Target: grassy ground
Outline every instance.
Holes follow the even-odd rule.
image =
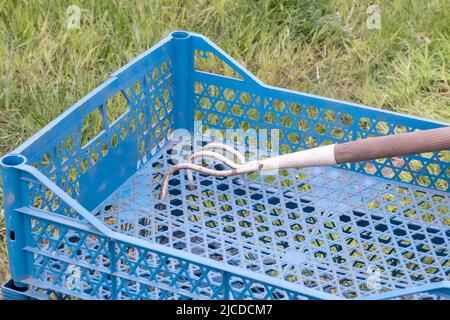
[[[0,0],[0,155],[11,150],[103,81],[111,73],[174,29],[185,29],[205,34],[264,81],[270,84],[360,103],[372,106],[450,122],[450,25],[448,21],[450,2],[433,0],[414,1],[396,0],[381,2],[381,29],[368,30],[366,9],[373,1],[314,0],[258,1],[143,1],[86,1]],[[66,29],[67,7],[73,4],[82,8],[80,30]],[[7,269],[4,234],[4,222],[0,219],[0,283],[7,277]]]

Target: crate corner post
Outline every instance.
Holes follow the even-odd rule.
[[[15,211],[22,206],[23,196],[22,172],[18,167],[26,162],[26,158],[19,154],[8,154],[0,159],[0,163],[2,175],[4,198],[4,209],[6,228],[6,235],[7,239],[11,279],[10,286],[4,286],[10,291],[15,289],[19,292],[28,287],[23,281],[29,276],[29,272],[27,254],[24,249],[26,245],[26,222],[22,213]]]
[[[194,119],[191,111],[192,107],[193,95],[192,93],[193,87],[192,73],[194,69],[194,54],[192,48],[192,37],[190,33],[186,31],[175,31],[171,33],[171,53],[173,64],[173,80],[174,100],[175,122],[175,129],[185,129],[192,133],[193,131],[193,123]]]

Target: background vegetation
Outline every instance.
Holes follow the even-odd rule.
[[[450,1],[427,0],[417,1],[395,0],[379,2],[381,13],[381,29],[368,29],[366,23],[368,17],[367,8],[374,1],[316,0],[255,1],[243,0],[180,1],[172,0],[160,1],[96,0],[88,1],[0,0],[0,155],[10,151],[106,79],[108,75],[175,29],[185,29],[205,34],[266,83],[414,115],[450,122],[450,26],[448,19],[450,12]],[[0,220],[0,283],[7,278],[7,259],[3,216]],[[82,9],[80,29],[67,29],[67,7],[74,4]]]

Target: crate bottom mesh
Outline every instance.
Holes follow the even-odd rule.
[[[221,178],[194,174],[195,188],[189,188],[185,170],[171,178],[168,198],[162,201],[158,199],[162,178],[173,163],[169,156],[173,145],[168,145],[98,207],[97,217],[113,230],[254,272],[261,273],[346,298],[353,298],[450,279],[449,211],[450,195],[441,192],[363,175],[335,167],[282,170],[276,175],[254,174],[229,178]],[[413,298],[435,298],[431,295],[417,295]],[[218,164],[208,164],[220,168]]]

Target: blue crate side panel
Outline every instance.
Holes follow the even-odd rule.
[[[3,172],[6,199],[5,212],[12,279],[19,283],[30,275],[33,263],[33,254],[24,252],[24,247],[33,245],[33,240],[30,234],[31,223],[15,210],[22,207],[29,207],[83,220],[80,210],[87,213],[132,175],[165,145],[175,122],[173,108],[173,83],[172,48],[167,38],[110,76],[110,78],[15,150],[11,159],[26,157],[26,164],[34,167],[38,175],[27,174],[27,170],[4,165]],[[90,128],[84,122],[92,112],[97,112],[101,115],[103,124],[100,133],[82,144],[83,129],[89,132]],[[120,99],[125,102],[127,110],[113,121],[108,122],[109,109],[116,109]],[[58,196],[53,188],[49,188],[42,182],[46,180],[60,189]],[[96,225],[96,218],[91,218],[90,222]]]
[[[90,211],[135,172],[167,142],[167,138],[173,127],[174,121],[173,108],[172,61],[169,41],[164,41],[114,74],[105,82],[15,151],[27,157],[27,163],[33,165],[58,185],[70,196],[75,199]],[[41,193],[39,188],[31,191],[30,203],[37,208],[58,211],[62,214],[71,215],[68,207],[60,208],[53,195]],[[84,145],[81,145],[84,119],[94,111],[102,114],[103,124],[102,132]],[[127,111],[112,123],[108,123],[108,108],[116,108],[122,98],[128,106]]]
[[[33,241],[24,249],[34,256],[31,269],[32,275],[22,282],[30,286],[82,299],[236,299],[295,299],[318,298],[334,299],[333,295],[317,292],[306,288],[302,289],[294,285],[280,286],[281,282],[266,276],[246,274],[237,268],[230,267],[220,268],[217,263],[185,254],[169,248],[165,248],[142,241],[124,241],[105,236],[90,226],[67,217],[57,216],[33,210],[22,211],[33,228],[30,233]]]
[[[193,38],[193,54],[199,53],[196,57],[200,70],[193,71],[195,120],[202,122],[202,132],[208,129],[218,129],[223,131],[222,136],[226,137],[226,129],[277,129],[281,132],[280,151],[286,153],[333,143],[339,143],[369,137],[430,129],[445,126],[449,124],[427,120],[317,96],[282,89],[265,85],[253,77],[241,66],[211,42],[200,35]],[[440,152],[349,164],[343,164],[342,167],[364,174],[435,189],[441,191],[449,191],[450,169],[450,150]],[[207,69],[208,61],[214,58],[229,66],[243,80],[227,76],[212,74],[202,70]],[[202,69],[202,64],[207,66]]]

